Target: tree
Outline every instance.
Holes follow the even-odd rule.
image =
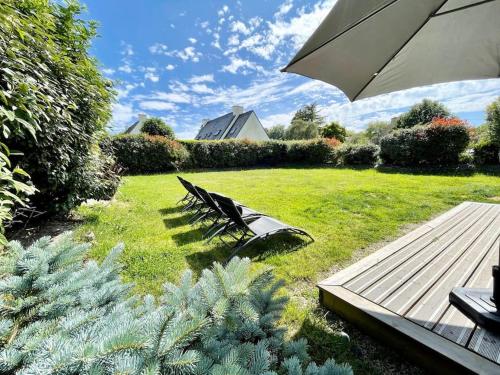
[[[198,281],[194,280],[193,272],[186,270],[178,285],[165,283],[163,296],[158,302],[151,295],[141,298],[132,295],[132,285],[123,283],[119,275],[122,267],[117,261],[123,250],[122,244],[114,248],[101,264],[88,259],[89,246],[75,243],[69,234],[55,240],[42,238],[26,249],[16,242],[10,244],[10,249],[0,260],[2,279],[0,291],[0,368],[2,373],[13,374],[203,374],[329,375],[352,375],[352,369],[347,365],[338,365],[331,358],[321,367],[310,361],[306,340],[289,341],[285,337],[286,331],[278,325],[287,301],[279,292],[284,283],[276,281],[270,269],[255,271],[248,259],[234,258],[224,267],[216,262],[211,269],[204,269]]]
[[[318,126],[322,126],[325,122],[324,118],[319,114],[318,105],[314,103],[309,105],[306,105],[297,111],[292,119],[292,123],[297,120],[301,120],[306,122],[310,122],[314,123]]]
[[[145,120],[141,129],[141,132],[152,136],[162,136],[172,140],[175,139],[175,134],[172,128],[168,125],[160,118],[149,118]]]
[[[286,139],[291,140],[304,140],[317,138],[319,134],[319,129],[317,124],[313,122],[298,119],[293,121],[286,131]]]
[[[272,127],[268,129],[267,128],[267,133],[270,139],[277,140],[284,140],[285,138],[286,133],[286,129],[284,125],[276,125]]]
[[[347,135],[347,130],[343,127],[338,123],[334,121],[328,125],[322,128],[321,131],[321,136],[325,138],[335,138],[344,143]]]
[[[446,117],[450,116],[449,110],[442,104],[436,101],[433,101],[428,99],[424,99],[421,103],[416,104],[407,112],[401,115],[396,121],[396,128],[410,128],[419,124],[423,125],[428,124],[436,117]]]
[[[488,106],[486,110],[487,114],[487,120],[489,132],[490,140],[491,138],[492,143],[500,147],[500,96],[495,101]]]
[[[66,212],[93,195],[103,176],[110,171],[109,165],[100,163],[98,142],[100,136],[111,117],[111,106],[114,96],[111,82],[101,75],[97,61],[88,53],[96,32],[96,23],[80,19],[81,7],[77,1],[60,2],[43,0],[0,0],[0,85],[0,123],[3,127],[1,142],[11,149],[20,152],[12,160],[27,172],[38,192],[32,196],[31,203],[39,210],[54,213]]]
[[[390,122],[382,121],[376,121],[368,123],[367,127],[365,131],[367,137],[369,141],[377,145],[380,145],[380,142],[383,137],[389,134],[394,130],[394,126]]]

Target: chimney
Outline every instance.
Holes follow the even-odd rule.
[[[237,116],[243,114],[244,112],[244,108],[245,107],[236,105],[232,107],[232,109],[233,115]]]

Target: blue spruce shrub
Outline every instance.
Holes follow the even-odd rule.
[[[310,362],[305,339],[287,343],[284,337],[285,331],[276,324],[281,316],[287,299],[276,295],[283,283],[275,281],[271,270],[252,272],[249,259],[233,258],[225,268],[216,262],[210,270],[204,270],[197,282],[190,271],[186,271],[178,285],[165,283],[163,296],[157,302],[151,295],[140,299],[131,293],[131,285],[123,283],[119,276],[121,267],[117,260],[123,249],[122,245],[115,247],[100,265],[87,258],[89,245],[76,244],[70,235],[66,234],[55,241],[45,237],[26,249],[17,242],[10,243],[8,250],[0,262],[0,373],[16,374],[244,374],[332,375],[352,374],[351,368],[328,359],[322,367]]]

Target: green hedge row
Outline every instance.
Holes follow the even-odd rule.
[[[320,139],[309,141],[297,141],[291,142],[279,141],[261,142],[239,141],[173,141],[160,137],[154,137],[142,135],[134,136],[127,135],[114,137],[111,142],[117,162],[129,174],[164,172],[179,169],[192,169],[197,168],[210,169],[267,166],[290,164],[320,165],[329,164],[357,164],[374,165],[377,159],[378,147],[373,145],[345,145],[337,147],[338,143],[325,139]]]
[[[438,165],[450,165],[459,164],[460,154],[465,151],[468,146],[470,141],[469,130],[466,126],[459,124],[450,124],[444,125],[433,124],[424,126],[416,126],[412,128],[398,130],[382,138],[380,157],[384,164],[407,166]]]

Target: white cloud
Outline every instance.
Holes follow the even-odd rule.
[[[256,71],[264,72],[263,67],[255,63],[248,60],[245,60],[235,56],[230,56],[230,64],[223,66],[221,71],[236,74],[240,71],[245,75],[248,74],[251,70]]]
[[[293,112],[275,114],[260,118],[261,122],[265,128],[269,128],[276,125],[283,125],[288,126],[290,123],[295,113],[295,111],[291,111]]]
[[[275,15],[275,17],[282,17],[290,12],[290,11],[293,7],[293,0],[288,0],[281,4],[278,11]]]
[[[153,72],[146,72],[144,76],[144,78],[150,80],[150,81],[155,83],[159,81],[160,79],[159,75],[158,75]]]
[[[219,17],[221,17],[225,15],[229,11],[229,7],[226,5],[224,5],[218,12]]]
[[[310,11],[305,8],[301,8],[296,15],[289,20],[285,20],[283,16],[291,10],[291,3],[285,2],[276,13],[274,22],[267,22],[266,29],[259,33],[253,33],[249,40],[242,42],[242,47],[255,54],[265,59],[270,60],[280,44],[290,41],[294,50],[298,50],[312,34],[332,8],[337,0],[325,0],[315,4]]]
[[[143,95],[136,95],[133,99],[137,101],[145,102],[156,101],[169,102],[179,104],[188,104],[192,102],[192,99],[190,95],[184,92],[168,92],[156,91],[151,94]]]
[[[168,46],[164,44],[160,43],[156,43],[149,47],[149,49],[150,53],[158,55],[164,54],[164,55],[168,53]]]
[[[133,69],[129,63],[125,63],[125,64],[119,67],[118,70],[125,73],[129,74],[133,72]]]
[[[213,94],[214,92],[215,91],[207,86],[208,85],[202,84],[194,84],[191,88],[192,91],[199,94]]]
[[[190,61],[195,62],[195,63],[200,61],[200,57],[204,55],[200,52],[196,51],[195,47],[191,46],[187,47],[182,50],[178,50],[172,51],[169,55],[177,57],[184,61]]]
[[[249,35],[251,33],[251,29],[250,29],[241,21],[236,21],[231,24],[231,31],[234,32],[238,32],[245,35]]]
[[[109,68],[102,68],[102,72],[106,75],[110,76],[114,74],[115,73],[115,69]]]
[[[197,39],[196,39],[192,37],[188,39],[192,44],[196,44],[197,43]]]
[[[193,76],[189,79],[189,83],[195,84],[197,83],[210,82],[214,82],[214,75],[212,74],[208,74],[204,75]]]
[[[123,99],[128,97],[129,93],[137,87],[137,84],[133,84],[130,83],[123,85],[116,88],[117,94],[117,98],[118,100]]]
[[[171,64],[169,64],[164,68],[169,71],[173,71],[175,68],[175,66]]]
[[[122,41],[121,43],[122,47],[122,49],[121,54],[125,56],[130,56],[134,55],[133,45],[132,47],[132,45]]]
[[[145,110],[162,111],[173,111],[177,109],[176,105],[172,103],[161,101],[144,101],[139,103],[140,108]]]
[[[114,132],[123,132],[126,128],[132,124],[137,114],[132,105],[128,103],[115,103],[112,107],[113,120],[112,121],[112,128]]]
[[[240,43],[239,36],[236,34],[232,35],[231,35],[228,40],[228,45],[231,46],[238,46]],[[232,51],[229,51],[228,54],[231,54]]]
[[[221,49],[220,40],[220,34],[218,32],[214,32],[216,33],[213,33],[214,39],[214,41],[210,44],[214,47],[218,49]]]

